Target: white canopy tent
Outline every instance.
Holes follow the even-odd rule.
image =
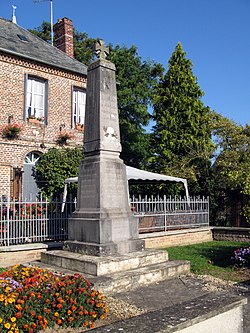
[[[174,177],[155,173],[142,170],[133,167],[127,166],[126,165],[127,180],[153,181],[170,181],[179,182],[183,183],[187,200],[189,201],[189,194],[188,189],[187,180],[183,178]],[[67,188],[68,184],[78,182],[78,177],[73,177],[65,179],[65,183],[63,197],[62,211],[64,210],[67,194]]]

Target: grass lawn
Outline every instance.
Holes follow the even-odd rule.
[[[191,272],[201,275],[209,275],[226,280],[229,280],[237,282],[243,282],[250,283],[250,268],[237,268],[233,266],[231,258],[234,254],[234,250],[243,247],[248,247],[250,244],[245,242],[219,241],[213,241],[204,243],[191,245],[166,248],[169,254],[170,260],[189,260],[191,264]]]

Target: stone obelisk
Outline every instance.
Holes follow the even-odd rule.
[[[131,211],[128,199],[128,185],[125,165],[119,157],[121,150],[117,98],[115,72],[115,65],[106,59],[109,50],[104,46],[103,41],[97,41],[95,48],[97,59],[88,67],[88,76],[86,100],[86,110],[84,140],[85,157],[79,168],[77,203],[76,210],[69,222],[69,238],[64,247],[70,251],[99,256],[104,256],[114,254],[121,254],[136,251],[143,249],[143,241],[138,238],[138,223]]]

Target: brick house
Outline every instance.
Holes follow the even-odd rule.
[[[68,132],[72,138],[66,141],[69,146],[81,145],[83,141],[83,129],[84,119],[86,95],[86,87],[87,67],[73,58],[73,34],[72,21],[66,18],[59,20],[55,26],[55,46],[51,45],[14,23],[0,18],[0,92],[1,96],[0,104],[0,195],[17,197],[21,195],[26,196],[38,193],[32,173],[32,169],[40,156],[52,147],[58,147],[58,137]],[[16,135],[9,131],[16,123],[21,128],[21,132]]]

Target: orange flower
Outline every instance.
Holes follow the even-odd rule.
[[[39,314],[37,318],[39,319],[37,320],[42,320],[44,318],[40,315]]]
[[[87,322],[89,321],[85,321],[83,324],[83,326],[87,327],[89,323]]]
[[[59,325],[63,324],[62,323],[62,320],[60,319],[58,319],[56,323]]]
[[[67,312],[68,315],[71,315],[72,313],[71,309],[70,311],[69,309]]]
[[[22,313],[21,312],[17,312],[15,316],[17,317],[15,318],[19,318],[18,319],[22,317]]]
[[[74,320],[74,318],[73,317],[69,317],[68,320],[70,322]]]
[[[71,308],[73,312],[74,311],[78,308],[73,305]]]
[[[23,327],[24,329],[28,329],[29,325],[28,327],[28,324],[24,324]]]
[[[32,328],[36,328],[37,325],[34,323],[32,323],[31,326]]]
[[[59,317],[59,313],[57,312],[55,312],[54,315],[55,317]]]
[[[16,303],[19,304],[23,304],[24,302],[24,300],[18,299]]]
[[[60,309],[62,308],[62,304],[58,303],[60,304],[57,304],[57,308]]]
[[[20,304],[16,304],[18,305],[15,305],[16,309],[18,310],[22,310],[22,306]]]
[[[57,301],[60,303],[64,303],[64,300],[62,298],[58,298]]]

